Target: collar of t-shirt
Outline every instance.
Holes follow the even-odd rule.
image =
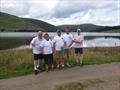
[[[37,36],[38,40],[41,41],[44,39],[42,37],[42,39]]]

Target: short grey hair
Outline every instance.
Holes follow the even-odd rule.
[[[78,31],[81,32],[81,29],[79,27],[77,30],[78,33]]]
[[[42,31],[38,31],[38,35],[40,34],[44,34],[43,33]]]

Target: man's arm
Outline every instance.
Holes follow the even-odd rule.
[[[81,40],[77,41],[76,40],[73,42],[78,43],[80,44],[83,43],[84,39],[83,35],[81,38]]]
[[[30,44],[31,47],[35,47],[35,39],[33,39]]]
[[[40,50],[43,55],[44,53],[44,47],[40,47]]]
[[[74,42],[74,40],[72,40],[72,41],[68,47],[71,47]]]
[[[53,46],[53,52],[55,52],[56,44],[54,41]]]
[[[72,37],[72,33],[71,35],[70,39],[71,37],[71,42],[69,46],[67,47],[71,47],[71,46],[74,42],[75,41],[73,35]]]

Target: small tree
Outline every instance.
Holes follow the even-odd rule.
[[[1,32],[4,32],[6,30],[3,28],[2,27]]]

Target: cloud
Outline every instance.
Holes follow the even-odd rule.
[[[120,1],[118,0],[1,0],[1,7],[0,11],[15,15],[23,17],[32,18],[46,21],[50,23],[55,25],[68,24],[75,24],[90,23],[102,25],[120,25],[120,20],[119,22],[120,14]]]
[[[72,2],[70,3],[72,4],[69,4],[67,3],[69,2],[64,2],[66,3],[61,5],[63,5],[59,7],[59,10],[54,13],[56,13],[53,19],[47,20],[47,22],[59,25],[62,24],[74,24],[91,23],[101,25],[109,25],[111,26],[116,25],[120,25],[120,11],[119,11],[120,9],[118,1],[108,0],[110,1],[106,0],[103,0],[102,4],[101,1],[97,1],[93,2],[94,0],[90,1],[84,1],[74,2],[76,3]],[[73,8],[76,6],[78,8]],[[67,4],[68,4],[69,5],[65,6],[63,6],[66,5]],[[60,7],[61,7],[63,8],[61,9],[60,9]],[[83,5],[85,6],[82,6]]]
[[[20,16],[28,14],[29,8],[27,5],[27,3],[22,0],[1,0],[0,3],[0,7],[1,5],[0,10],[0,11],[4,12],[15,15]]]

